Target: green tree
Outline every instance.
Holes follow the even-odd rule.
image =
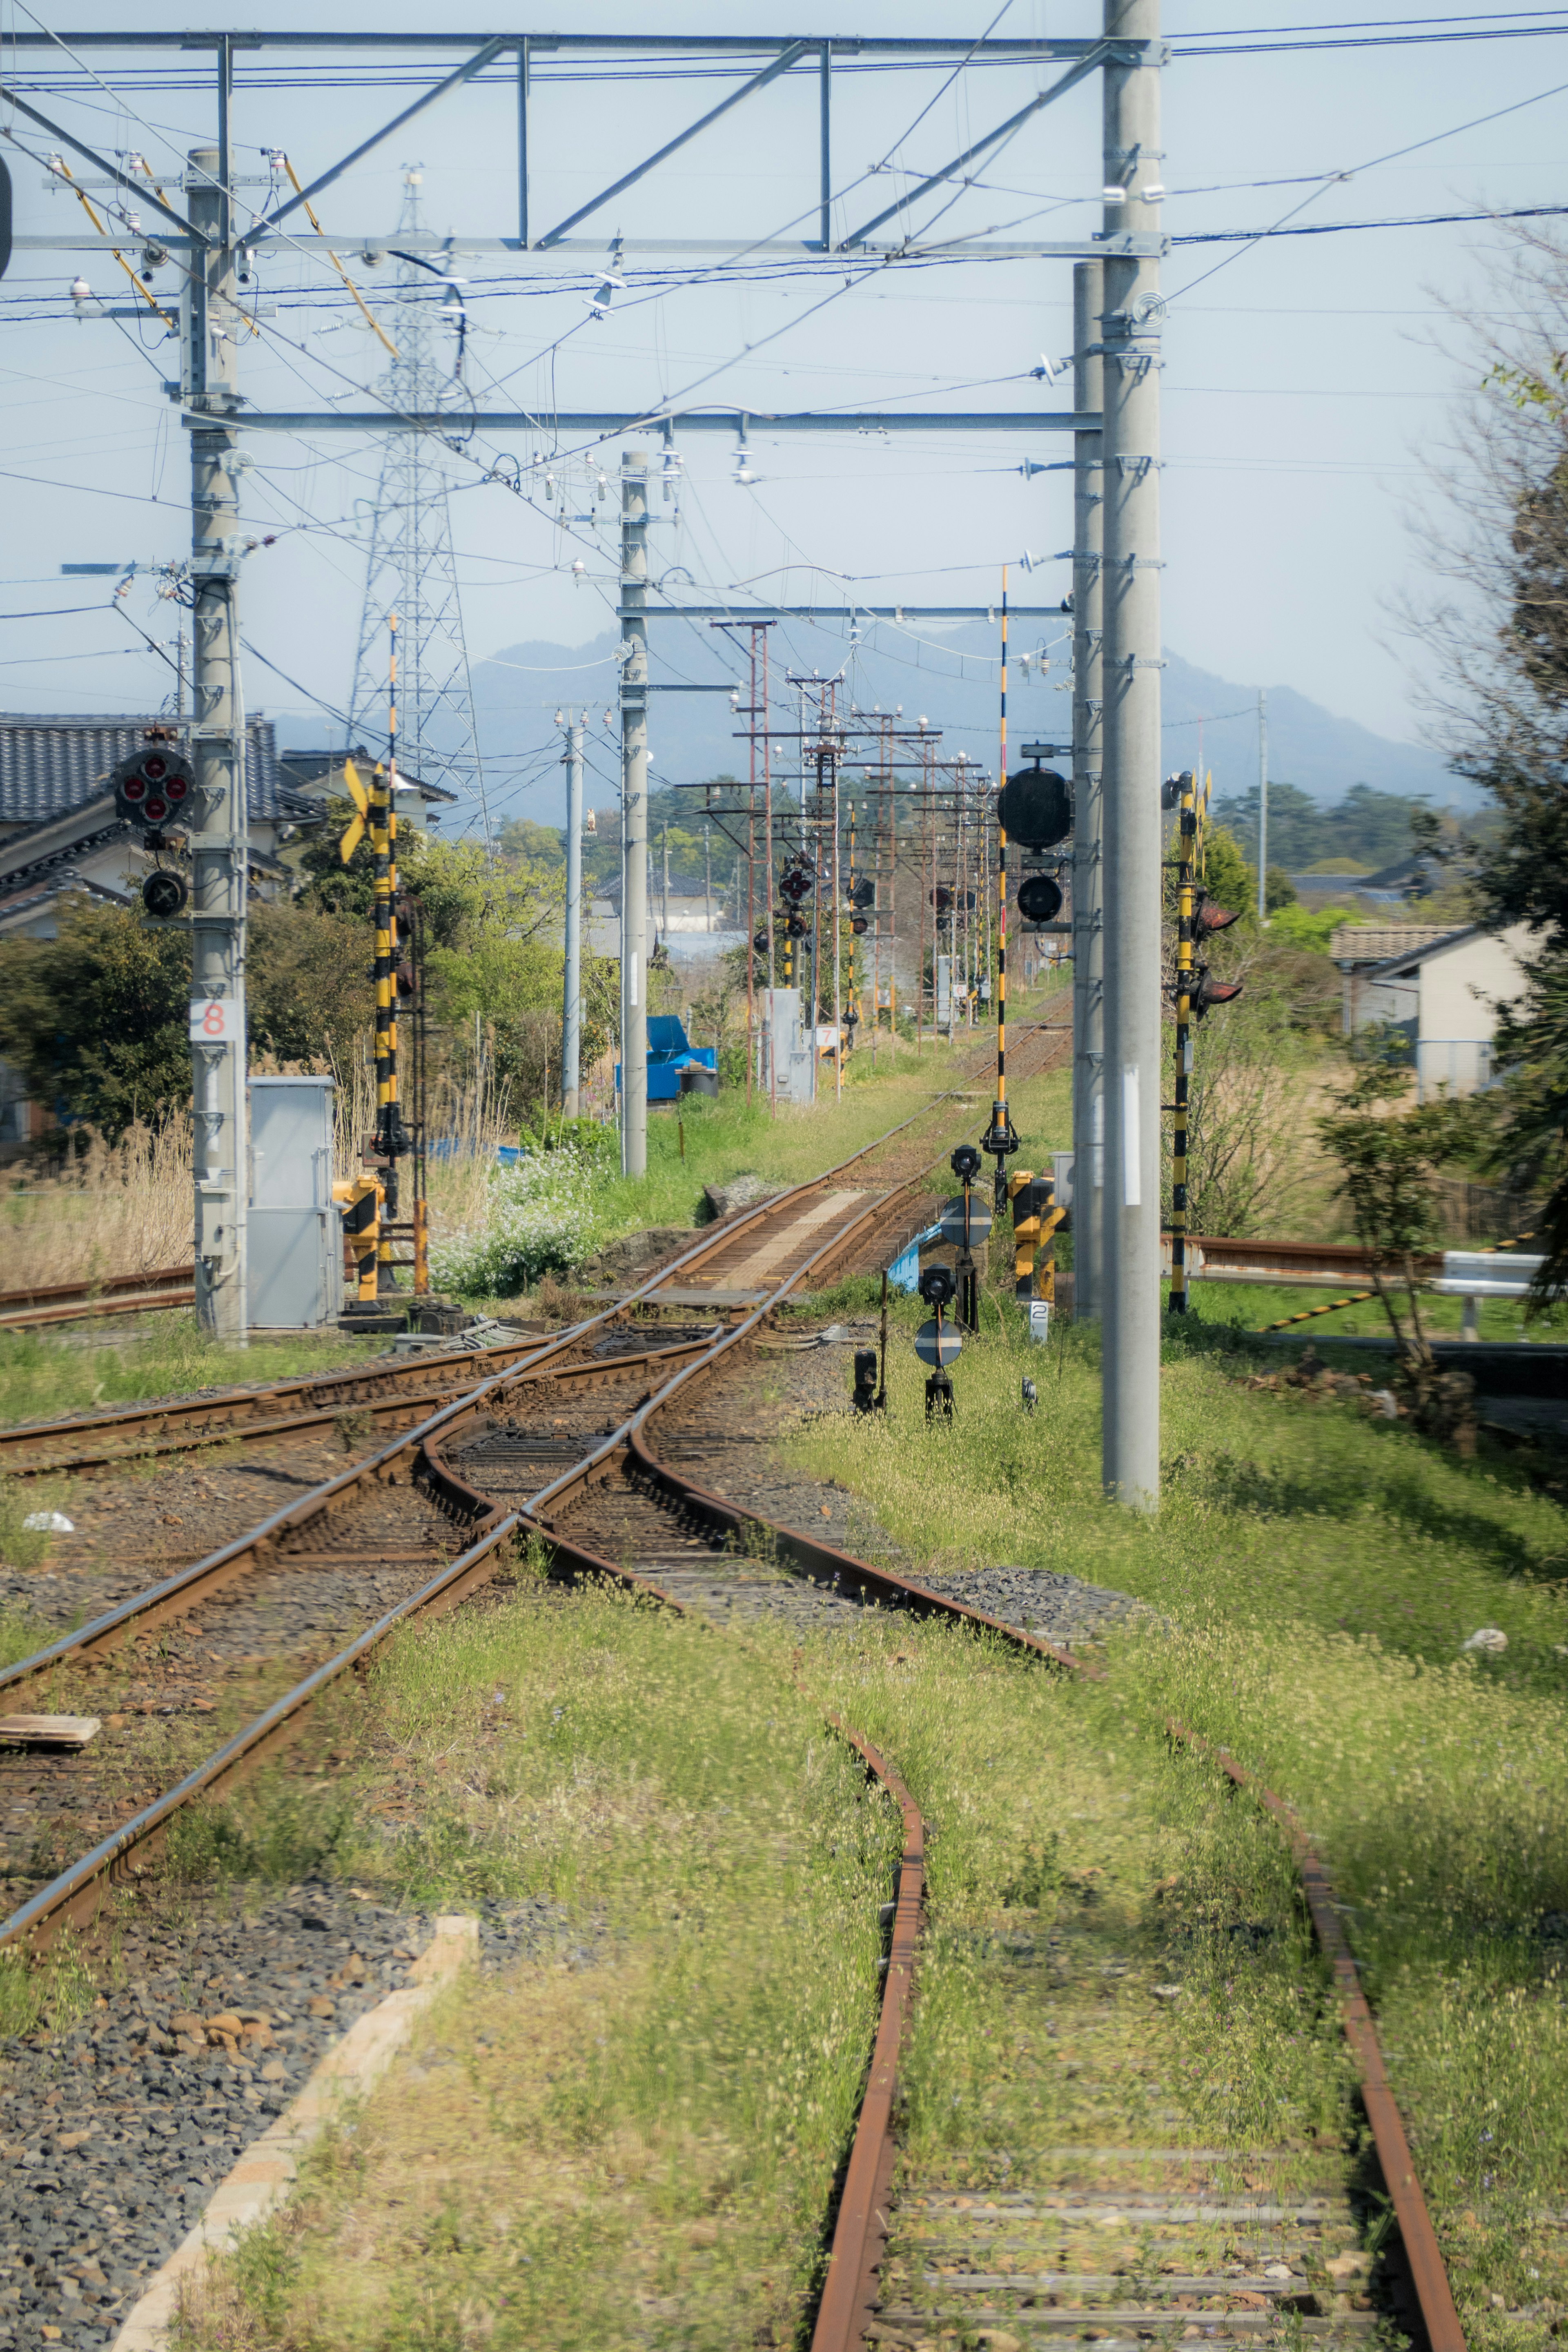
[[[565,866],[565,843],[563,830],[524,817],[515,817],[502,825],[497,836],[498,845],[505,856],[521,860],[533,867],[547,871]]]
[[[1468,1105],[1447,1097],[1405,1108],[1413,1080],[1410,1072],[1377,1056],[1356,1064],[1330,1109],[1316,1121],[1319,1137],[1340,1169],[1340,1190],[1350,1209],[1357,1235],[1371,1260],[1371,1281],[1391,1325],[1401,1379],[1412,1393],[1417,1421],[1436,1434],[1474,1434],[1467,1394],[1439,1377],[1421,1317],[1419,1258],[1438,1238],[1436,1181],[1445,1162],[1465,1149],[1473,1136],[1474,1116]]]
[[[191,983],[191,937],[184,926],[151,927],[136,909],[61,900],[58,936],[52,940],[16,938],[0,942],[0,1052],[25,1074],[32,1098],[54,1108],[63,1120],[89,1122],[114,1141],[136,1120],[153,1125],[189,1108],[191,1090],[188,1009]]]
[[[1265,880],[1265,915],[1271,916],[1279,910],[1299,904],[1299,895],[1284,867],[1271,864],[1267,870]]]
[[[341,1069],[374,1018],[371,915],[328,908],[308,900],[257,903],[249,909],[247,985],[250,1047],[285,1061],[331,1061]]]
[[[1225,824],[1209,823],[1204,837],[1204,884],[1212,900],[1220,907],[1249,919],[1256,904],[1256,880],[1253,869],[1247,865],[1233,833]]]

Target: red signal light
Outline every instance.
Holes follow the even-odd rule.
[[[161,782],[168,772],[168,762],[160,753],[151,753],[143,760],[142,772],[150,782]]]
[[[150,793],[142,804],[143,812],[150,821],[155,824],[163,821],[170,813],[168,803],[160,793]]]
[[[139,773],[134,773],[126,778],[121,787],[122,795],[128,801],[138,803],[144,799],[148,787],[146,779]]]
[[[1224,982],[1212,979],[1204,966],[1200,965],[1194,968],[1189,1001],[1194,1020],[1201,1021],[1212,1007],[1231,1003],[1242,993],[1244,983],[1240,982]]]

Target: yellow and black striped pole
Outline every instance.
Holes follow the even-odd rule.
[[[377,1105],[374,1148],[385,1162],[382,1174],[388,1221],[395,1220],[398,1209],[398,1160],[409,1148],[399,1104],[395,989],[396,939],[395,896],[397,890],[395,791],[397,781],[397,614],[390,614],[388,756],[385,765],[377,764],[370,795],[371,835],[374,870],[374,931],[375,1054]],[[384,1293],[395,1289],[391,1236],[384,1224],[378,1249],[378,1288]]]
[[[1188,1138],[1189,1083],[1192,1067],[1192,1016],[1193,956],[1197,845],[1197,811],[1195,776],[1185,771],[1179,779],[1178,886],[1175,999],[1175,1060],[1173,1105],[1171,1314],[1188,1312],[1187,1234],[1188,1230]]]
[[[1012,1127],[1006,1097],[1005,1043],[1006,1010],[1007,876],[1006,835],[1000,797],[1007,784],[1007,663],[1008,621],[1007,567],[1003,567],[1000,616],[1000,670],[997,865],[998,892],[997,964],[997,1070],[991,1126],[983,1147],[995,1157],[994,1208],[998,1217],[1007,1204],[1006,1158],[1018,1150],[1018,1139]]]

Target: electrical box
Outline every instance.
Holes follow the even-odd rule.
[[[937,1027],[951,1026],[953,1013],[952,961],[951,955],[940,954],[935,957],[934,976],[934,1023]]]
[[[1075,1152],[1069,1150],[1054,1152],[1051,1156],[1053,1163],[1056,1205],[1066,1210],[1071,1210],[1073,1202]]]
[[[342,1247],[340,1215],[332,1197],[335,1089],[330,1076],[254,1077],[250,1081],[251,1182],[247,1223],[248,1311],[252,1329],[315,1330],[334,1326],[342,1307]]]
[[[804,1028],[801,990],[775,988],[762,992],[763,1049],[760,1090],[765,1099],[775,1089],[777,1100],[805,1105],[812,1101],[815,1071],[811,1041]]]

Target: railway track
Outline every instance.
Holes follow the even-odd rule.
[[[27,1329],[61,1322],[178,1307],[195,1303],[194,1265],[188,1265],[0,1292],[0,1328]]]
[[[139,1869],[180,1808],[219,1789],[294,1733],[318,1696],[362,1664],[401,1622],[455,1605],[497,1573],[525,1540],[546,1546],[558,1580],[603,1576],[726,1627],[766,1618],[825,1627],[850,1622],[867,1601],[984,1627],[1060,1671],[1097,1671],[1038,1637],[870,1564],[730,1494],[750,1433],[735,1427],[734,1394],[766,1375],[766,1323],[784,1298],[896,1247],[928,1169],[878,1164],[895,1139],[884,1139],[851,1165],[740,1219],[646,1289],[709,1290],[728,1306],[750,1285],[763,1294],[733,1322],[669,1336],[668,1345],[597,1362],[580,1352],[589,1326],[482,1381],[272,1527],[173,1578],[0,1678],[0,1711],[146,1628],[181,1615],[257,1571],[270,1542],[284,1563],[326,1543],[344,1495],[378,1485],[441,1518],[449,1554],[348,1644],[170,1790],[158,1793],[23,1903],[0,1931],[0,1943],[41,1942],[97,1911],[118,1879]],[[842,2181],[813,2352],[871,2344],[912,2347],[945,2335],[1033,2344],[1056,2335],[1092,2333],[1105,2352],[1176,2334],[1238,2347],[1268,2338],[1363,2345],[1382,2322],[1329,2266],[1361,2238],[1363,2222],[1337,2173],[1302,2188],[1281,2150],[1063,2150],[1058,2178],[1027,2192],[977,2196],[955,2181],[900,2182],[894,2124],[900,2057],[910,2032],[924,1891],[924,1822],[893,1764],[846,1725],[837,1726],[901,1806],[906,1837],[889,1915],[884,1998],[858,2128]],[[1324,1869],[1286,1808],[1259,1791],[1284,1824],[1339,1994],[1379,2158],[1405,2247],[1416,2322],[1432,2352],[1463,2352],[1463,2336]],[[102,1808],[90,1762],[58,1759],[59,1782]],[[1135,2260],[1105,2261],[1102,2224],[1136,2237]],[[1137,2167],[1134,2189],[1116,2185],[1118,2155]]]
[[[481,1375],[384,1444],[214,1550],[131,1592],[0,1672],[0,1744],[6,1717],[73,1708],[104,1725],[81,1754],[0,1753],[0,1801],[6,1802],[6,1866],[12,1889],[32,1888],[0,1930],[0,1944],[39,1941],[94,1915],[115,1883],[140,1869],[173,1817],[289,1737],[320,1692],[410,1616],[451,1606],[504,1566],[524,1528],[516,1512],[475,1486],[456,1458],[464,1441],[505,1424],[594,1465],[646,1402],[674,1393],[681,1370],[716,1362],[730,1339],[748,1337],[802,1281],[870,1262],[917,1228],[933,1152],[927,1127],[934,1112],[964,1115],[963,1097],[944,1095],[822,1177],[739,1213],[637,1289],[555,1338],[467,1363]],[[211,1711],[212,1666],[287,1643],[357,1624],[365,1629],[345,1648],[172,1789],[152,1788],[138,1734],[147,1716]],[[626,1314],[673,1293],[689,1330],[663,1346],[634,1346]],[[1022,1040],[1023,1074],[1061,1055],[1066,1034],[1039,1026]],[[716,1321],[693,1335],[685,1301],[711,1296]],[[195,1405],[255,1414],[257,1391]],[[721,1325],[741,1286],[753,1304],[726,1335]],[[79,1848],[63,1870],[51,1870],[62,1842]],[[310,1418],[332,1423],[338,1402]]]

